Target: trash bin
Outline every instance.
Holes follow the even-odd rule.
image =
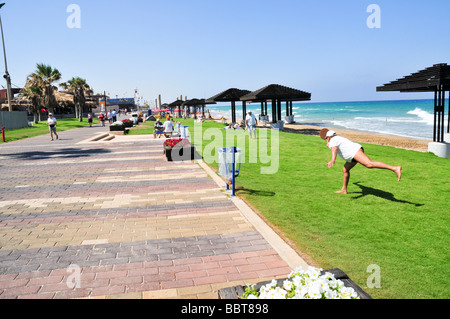
[[[189,126],[182,126],[184,125],[180,126],[180,130],[181,138],[188,138],[190,137],[189,130]]]
[[[235,196],[235,178],[239,176],[240,172],[241,164],[241,149],[233,146],[234,147],[223,148],[219,149],[219,175],[225,178],[227,182],[227,191],[231,183],[232,186],[232,196]]]

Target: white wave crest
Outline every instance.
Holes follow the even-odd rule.
[[[434,123],[434,115],[427,112],[419,108],[415,108],[414,110],[407,112],[407,114],[415,115],[419,117],[420,118],[422,123],[426,123],[428,125],[433,125]]]

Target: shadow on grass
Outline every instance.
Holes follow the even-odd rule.
[[[240,187],[236,189],[236,194],[255,196],[258,196],[271,197],[276,195],[276,193],[271,191],[264,191],[247,189],[242,187]]]
[[[353,192],[349,194],[359,194],[361,195],[351,198],[354,199],[359,199],[363,197],[368,195],[372,195],[378,197],[394,202],[395,202],[414,205],[414,206],[419,207],[424,206],[424,204],[414,203],[408,201],[396,199],[394,195],[391,193],[369,187],[362,185],[358,182],[354,183],[353,184],[361,188],[361,192]]]
[[[7,156],[13,158],[24,160],[32,160],[50,158],[74,158],[89,157],[95,155],[109,153],[111,152],[109,150],[101,149],[91,149],[89,150],[73,148],[66,148],[61,150],[53,151],[34,151],[20,152],[8,154],[4,154],[3,156]]]

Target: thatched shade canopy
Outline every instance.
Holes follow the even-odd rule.
[[[206,100],[208,102],[231,102],[231,107],[232,119],[231,119],[233,123],[236,123],[236,115],[235,102],[240,100],[241,97],[251,92],[251,91],[247,90],[243,90],[235,88],[231,88],[229,89],[224,91]],[[243,115],[245,121],[246,109],[246,102],[244,101],[242,105],[243,111]]]
[[[73,102],[74,96],[74,94],[72,93],[66,92],[54,91],[54,94],[56,101],[61,102],[59,101],[66,102]]]
[[[433,142],[443,142],[444,138],[445,93],[448,90],[450,96],[450,66],[446,64],[436,64],[431,67],[425,69],[378,87],[375,89],[379,92],[384,91],[417,92],[434,92],[434,121]],[[450,115],[447,124],[447,133],[450,133]],[[450,113],[450,102],[449,104],[449,115]]]
[[[272,101],[272,122],[276,123],[281,120],[281,102],[286,100],[286,110],[287,116],[292,115],[292,101],[306,101],[311,99],[311,93],[306,92],[299,90],[276,84],[272,84],[255,91],[247,94],[241,97],[241,101],[264,102],[270,100]]]

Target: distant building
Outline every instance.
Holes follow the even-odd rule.
[[[7,90],[5,89],[1,89],[0,92],[0,101],[1,103],[5,103],[6,100],[7,102]],[[20,93],[21,88],[11,88],[11,91],[12,95],[11,99],[13,99],[14,95]]]

